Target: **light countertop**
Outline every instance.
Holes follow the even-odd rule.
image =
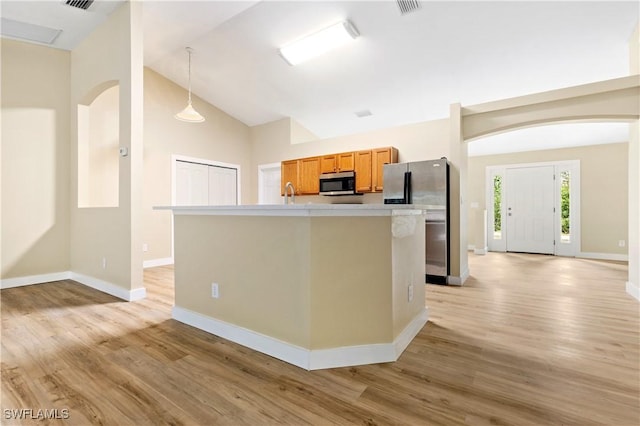
[[[169,210],[178,215],[204,215],[237,216],[388,216],[411,215],[424,215],[424,207],[413,205],[358,204],[274,204],[272,205],[243,205],[221,206],[156,206],[153,210]]]

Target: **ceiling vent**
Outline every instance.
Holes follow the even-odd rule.
[[[86,10],[90,7],[94,0],[65,0],[65,4],[73,7],[81,9]]]
[[[401,12],[401,15],[404,15],[413,12],[421,8],[419,0],[396,0],[399,8]]]
[[[372,115],[372,112],[369,110],[362,110],[354,113],[357,117],[362,118],[367,117]]]

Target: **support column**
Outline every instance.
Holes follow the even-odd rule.
[[[466,204],[467,184],[467,168],[468,156],[467,143],[463,141],[462,130],[462,111],[461,104],[450,104],[450,134],[449,147],[450,177],[450,262],[451,268],[449,280],[449,284],[462,285],[469,276],[467,245],[468,247],[467,226],[468,221]]]
[[[640,121],[637,120],[630,125],[629,146],[628,189],[629,193],[628,200],[628,245],[629,265],[628,280],[626,286],[626,292],[640,301]],[[630,75],[640,75],[640,25],[637,25],[629,43],[630,52]]]

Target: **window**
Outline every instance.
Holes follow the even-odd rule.
[[[493,179],[493,239],[499,240],[502,239],[502,217],[501,213],[502,209],[502,176],[496,175]]]
[[[560,185],[561,201],[560,199],[561,207],[561,243],[567,244],[571,243],[571,239],[570,234],[571,230],[570,211],[571,206],[570,193],[570,180],[571,176],[570,171],[566,170],[561,172],[560,175],[561,180]]]

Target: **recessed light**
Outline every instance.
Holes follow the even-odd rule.
[[[9,19],[3,17],[1,20],[1,32],[2,36],[18,39],[32,41],[51,45],[63,30],[61,30]]]
[[[353,40],[359,36],[358,32],[351,22],[347,21],[343,21],[338,23],[286,45],[279,49],[281,56],[291,65],[296,65],[325,53]]]

